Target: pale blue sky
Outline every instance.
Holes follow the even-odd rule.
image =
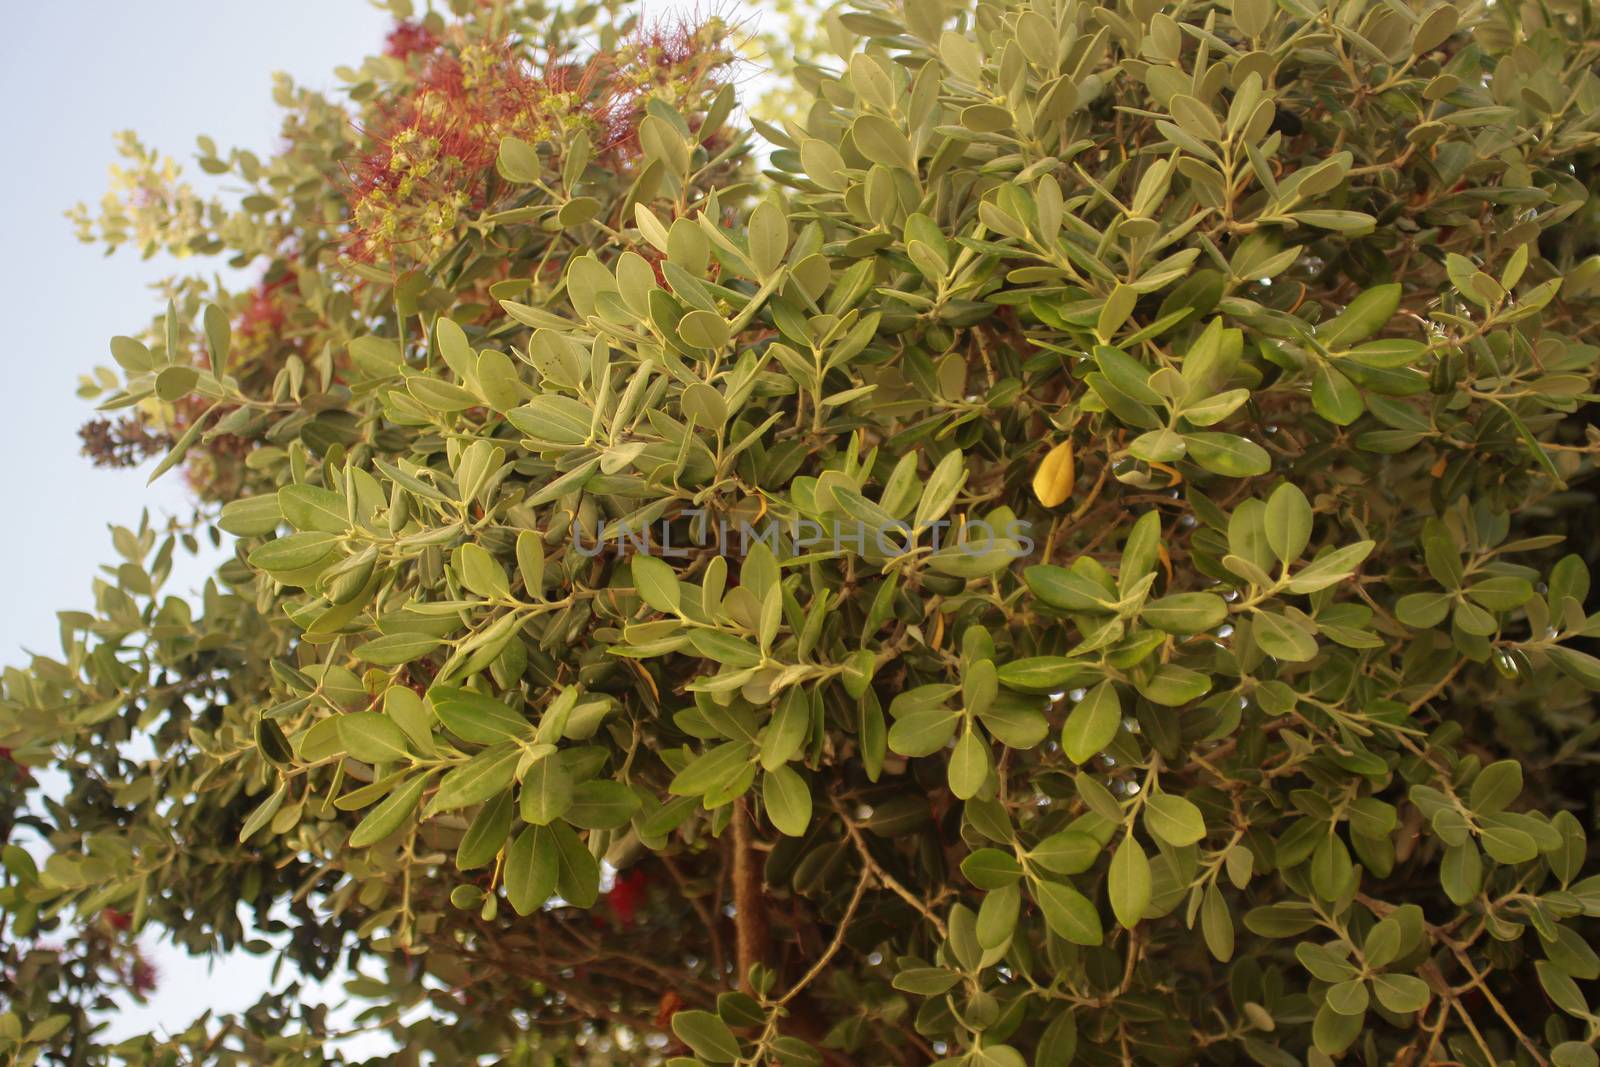
[[[77,376],[109,362],[108,338],[141,329],[160,308],[148,285],[174,270],[172,260],[141,261],[132,248],[111,257],[76,241],[63,212],[80,199],[94,204],[105,190],[116,131],[134,128],[148,143],[179,159],[199,188],[206,180],[191,163],[197,133],[265,154],[277,143],[278,117],[271,99],[271,73],[283,69],[305,84],[333,90],[332,68],[380,48],[390,17],[360,0],[278,0],[269,6],[230,0],[144,0],[134,3],[67,1],[12,6],[0,55],[0,141],[10,162],[0,170],[0,202],[6,206],[12,240],[0,262],[0,291],[7,295],[6,417],[0,420],[0,454],[11,458],[2,483],[12,516],[0,528],[0,557],[7,561],[9,604],[0,617],[0,663],[21,663],[21,647],[57,653],[55,611],[89,606],[95,566],[113,559],[107,524],[136,525],[142,507],[183,514],[183,484],[176,472],[147,490],[144,472],[95,470],[79,453],[78,427],[92,415],[90,405],[75,396]],[[147,935],[143,942],[163,974],[150,1006],[130,1006],[110,1021],[115,1036],[184,1026],[205,1009],[238,1010],[251,1004],[268,985],[267,961],[242,956],[208,965],[185,957]],[[177,592],[198,585],[198,567],[177,571]]]

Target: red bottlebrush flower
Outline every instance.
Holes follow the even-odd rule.
[[[281,332],[286,316],[280,293],[283,289],[296,281],[297,276],[294,270],[285,270],[270,281],[263,280],[251,293],[249,301],[233,325],[233,334],[237,340],[248,341],[267,336],[274,336]],[[202,356],[202,362],[209,367],[209,356]]]
[[[610,892],[605,895],[604,899],[612,915],[621,925],[629,926],[634,923],[639,906],[643,900],[647,885],[651,880],[649,872],[638,868],[634,868],[618,875]]]
[[[411,20],[400,20],[386,37],[384,55],[405,61],[415,54],[436,52],[440,44],[438,37],[430,30],[419,22]]]
[[[157,988],[159,977],[159,970],[141,956],[136,958],[129,970],[129,985],[133,992],[140,996],[146,996]]]
[[[538,70],[509,42],[472,43],[455,50],[439,48],[427,55],[417,76],[406,91],[381,106],[366,131],[372,146],[348,171],[349,234],[345,251],[358,261],[392,260],[399,251],[420,259],[445,246],[456,233],[464,213],[484,209],[501,141],[512,136],[532,144],[564,145],[579,136],[587,138],[597,158],[619,166],[637,157],[637,126],[648,98],[659,97],[690,117],[703,108],[709,86],[732,59],[720,21],[698,27],[682,21],[643,30],[611,56],[580,63],[558,56]]]

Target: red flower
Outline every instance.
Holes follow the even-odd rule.
[[[419,22],[408,20],[402,20],[397,23],[387,36],[384,54],[390,57],[403,60],[420,53],[432,53],[438,49],[440,42],[434,33]]]
[[[510,41],[476,42],[445,48],[429,33],[430,45],[410,86],[375,107],[366,129],[372,145],[348,170],[349,232],[345,250],[356,260],[391,260],[398,251],[419,259],[450,242],[464,218],[485,208],[501,143],[510,136],[532,144],[564,145],[580,135],[588,138],[597,160],[620,167],[638,156],[637,127],[647,99],[658,94],[691,115],[731,59],[720,22],[699,27],[681,22],[644,29],[617,49],[617,54],[580,62],[561,55],[535,66]],[[391,48],[412,48],[412,30],[391,34]]]
[[[618,875],[610,892],[605,895],[604,899],[612,915],[621,925],[628,926],[634,923],[637,911],[644,898],[646,887],[651,879],[647,871],[636,867]]]
[[[131,966],[129,974],[129,985],[135,993],[141,996],[147,995],[156,989],[159,977],[159,973],[156,967],[139,956]]]

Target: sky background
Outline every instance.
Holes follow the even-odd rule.
[[[183,483],[176,471],[147,489],[147,472],[95,470],[79,453],[78,427],[93,416],[91,405],[75,396],[78,377],[110,362],[109,337],[143,330],[162,306],[148,285],[182,268],[215,269],[214,260],[140,259],[137,249],[124,248],[108,259],[99,247],[78,243],[63,213],[78,200],[95,205],[106,188],[116,132],[129,129],[184,165],[185,175],[202,191],[217,187],[193,165],[196,134],[268,155],[276,145],[279,120],[271,95],[271,74],[281,69],[312,88],[336,89],[333,68],[380,49],[390,17],[362,0],[277,0],[269,5],[213,0],[64,0],[47,4],[10,5],[0,67],[0,139],[11,162],[0,170],[0,202],[6,205],[13,243],[0,261],[0,290],[8,294],[4,393],[9,407],[0,424],[0,455],[13,457],[0,482],[13,517],[0,528],[0,558],[7,560],[7,609],[0,613],[0,664],[25,664],[24,648],[57,655],[56,611],[89,607],[94,568],[113,559],[108,524],[136,526],[142,509],[161,514],[187,515]],[[146,933],[143,944],[162,974],[149,1006],[129,1005],[109,1020],[113,1036],[181,1028],[206,1009],[238,1010],[251,1004],[269,984],[269,961],[239,955],[215,964],[190,959]],[[180,557],[169,591],[180,594],[200,586],[205,569]]]

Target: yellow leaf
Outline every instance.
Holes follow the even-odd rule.
[[[1040,502],[1047,507],[1057,507],[1069,498],[1075,481],[1075,467],[1072,443],[1068,440],[1057,445],[1045,456],[1034,476],[1033,489]]]

